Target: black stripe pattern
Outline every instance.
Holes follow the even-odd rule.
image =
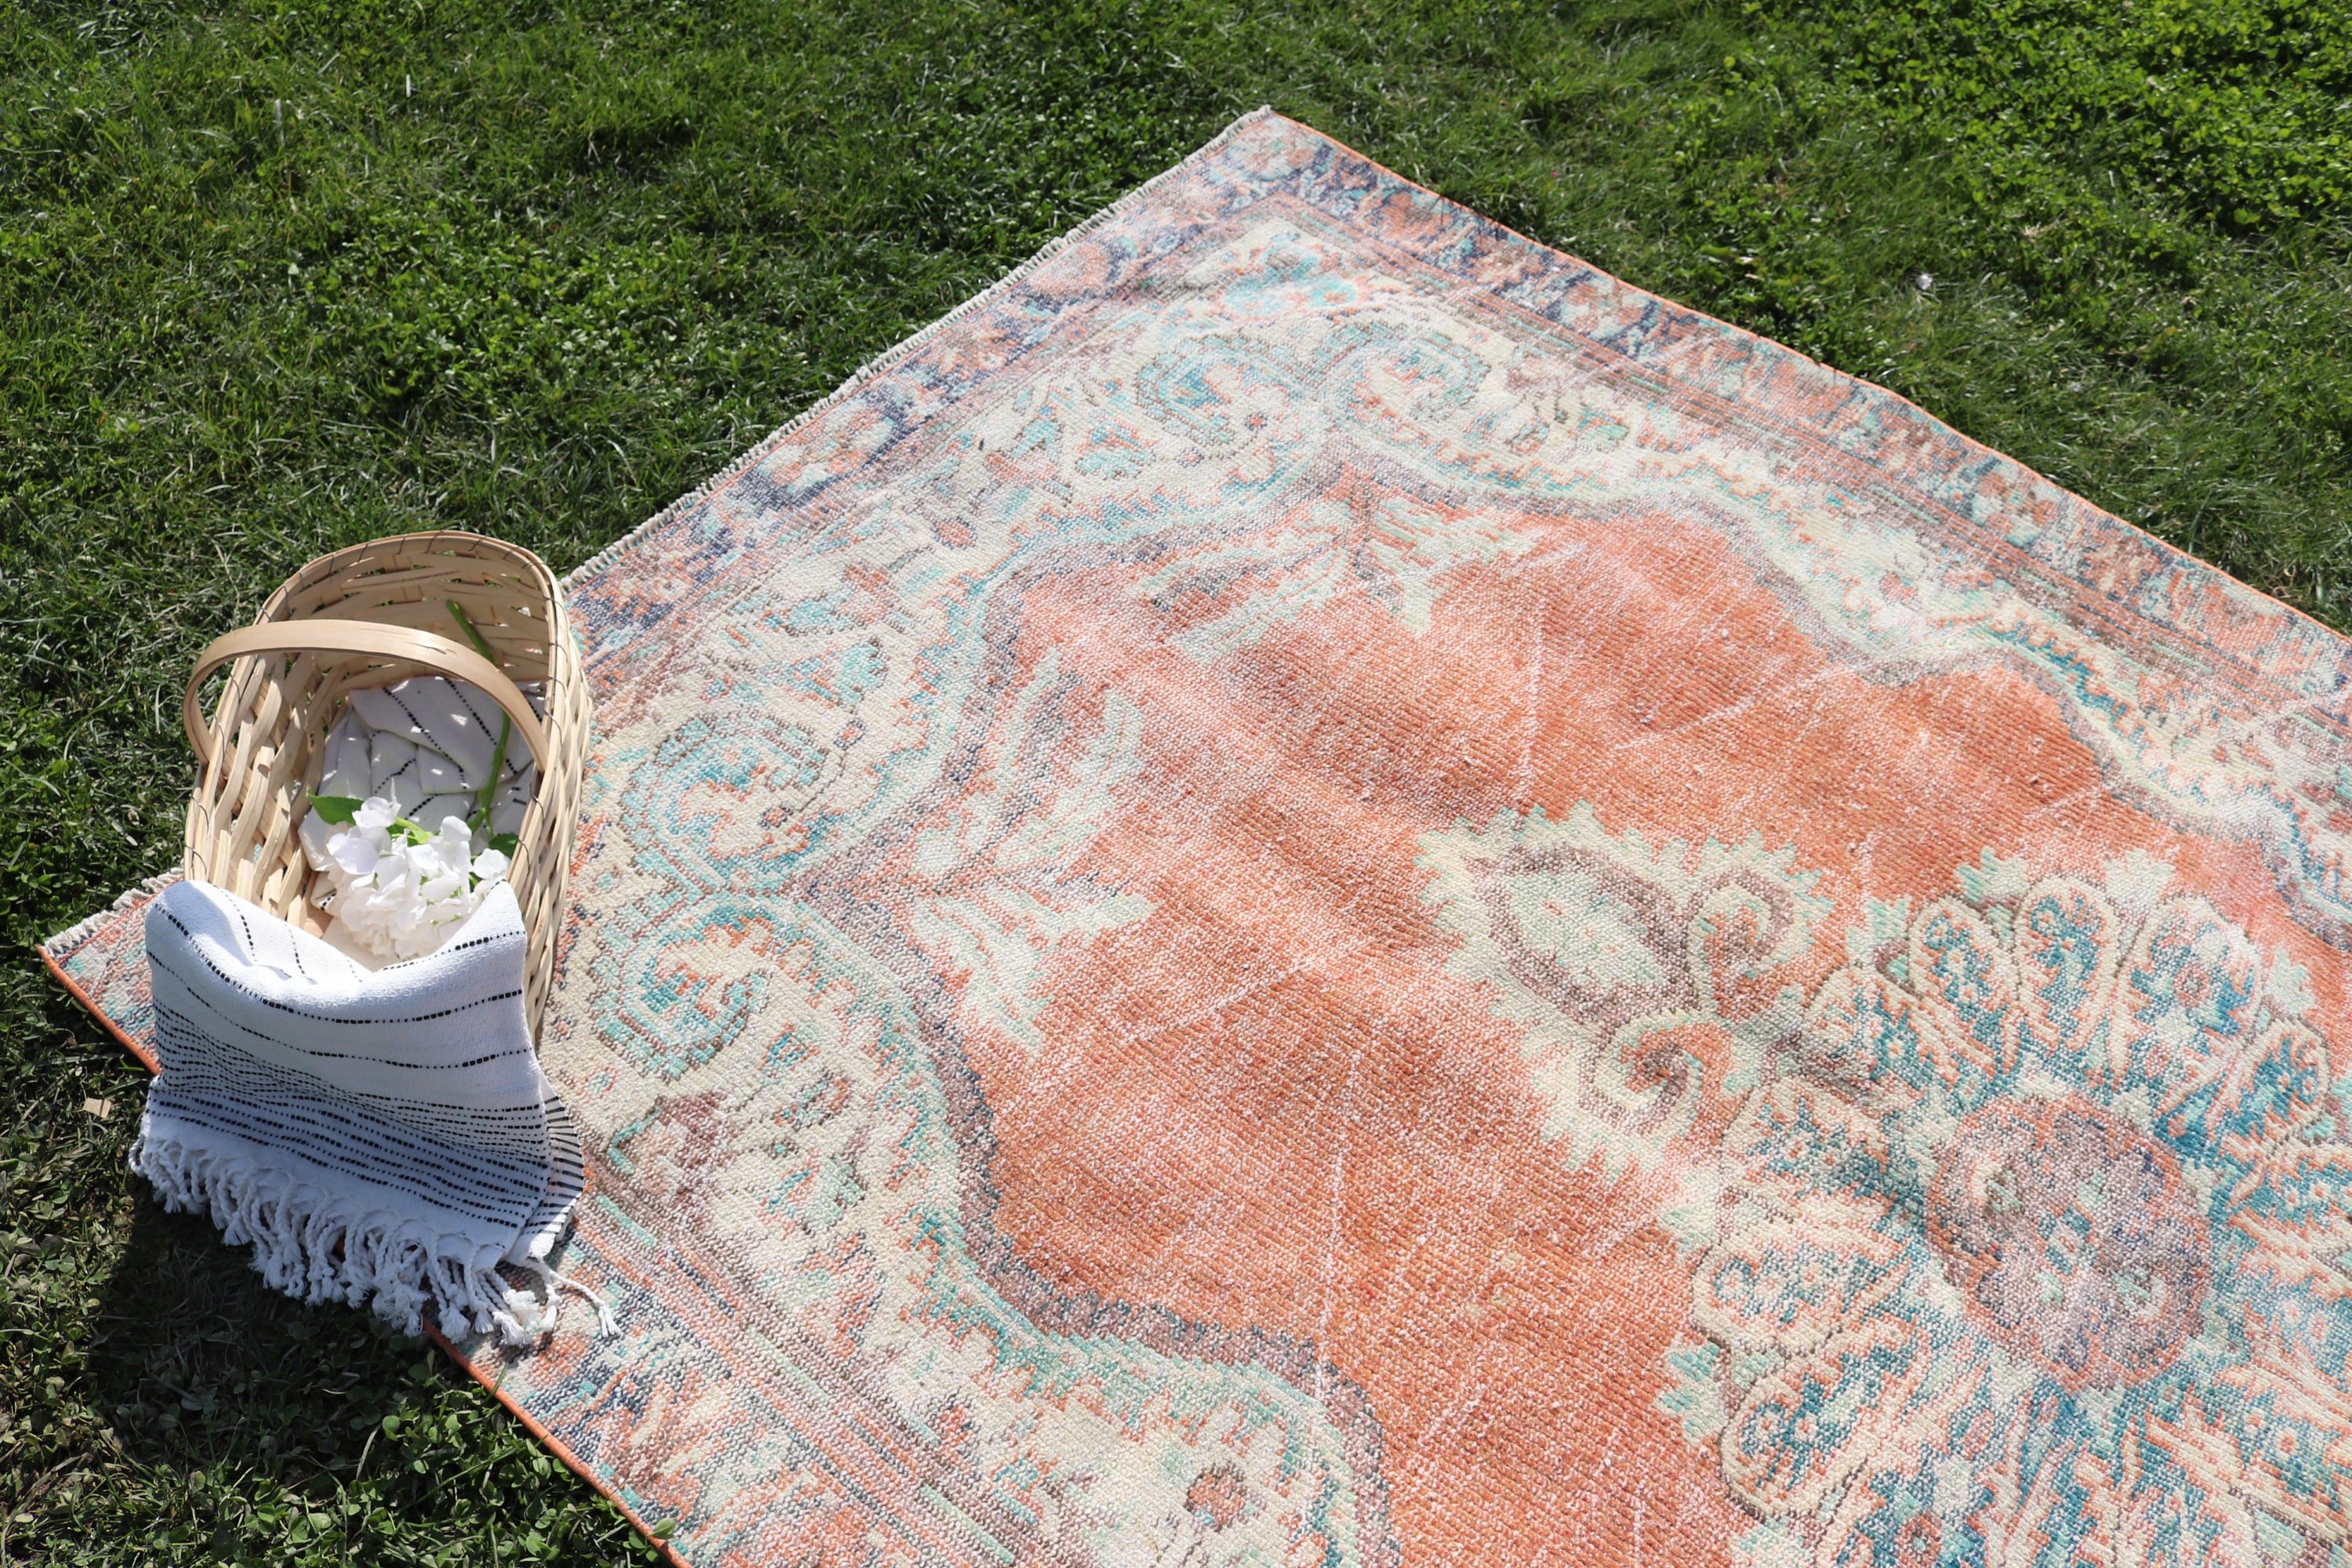
[[[512,889],[499,885],[442,949],[375,970],[218,888],[183,880],[155,899],[145,922],[161,1072],[152,1090],[132,1163],[172,1206],[208,1210],[233,1239],[252,1241],[264,1275],[305,1300],[372,1298],[378,1310],[410,1327],[429,1297],[449,1328],[512,1331],[530,1308],[495,1272],[498,1262],[543,1258],[560,1236],[583,1184],[575,1124],[538,1067],[522,1000],[526,938]]]

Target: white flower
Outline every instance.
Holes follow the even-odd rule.
[[[445,816],[435,835],[399,816],[394,801],[372,795],[356,809],[350,824],[336,831],[322,824],[305,837],[314,865],[330,884],[322,901],[362,949],[388,958],[409,959],[432,952],[478,908],[487,889],[508,878],[509,858],[494,848],[474,853],[472,834],[464,817]],[[324,854],[318,853],[317,841],[322,829]]]
[[[374,871],[379,860],[379,849],[369,837],[360,832],[348,832],[329,839],[330,855],[337,866],[351,876],[364,877]]]

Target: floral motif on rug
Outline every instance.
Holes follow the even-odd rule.
[[[1594,1158],[1609,1176],[1633,1165],[1657,1165],[1689,1128],[1710,1072],[1726,1093],[1749,1087],[1768,1049],[1794,1034],[1804,1011],[1802,993],[1769,981],[1804,953],[1829,901],[1810,891],[1818,877],[1795,871],[1790,850],[1668,841],[1652,847],[1637,830],[1612,837],[1582,802],[1564,820],[1500,816],[1486,828],[1428,835],[1421,863],[1433,873],[1429,895],[1444,906],[1437,923],[1465,939],[1448,968],[1490,991],[1496,1016],[1525,1025],[1531,1083],[1552,1108],[1544,1126],[1572,1164]]]
[[[2159,861],[2118,859],[2101,882],[2053,875],[2029,886],[2022,864],[1989,856],[1959,876],[1962,889],[1857,937],[1856,963],[1832,974],[1769,1082],[1752,1095],[1725,1142],[1722,1184],[1705,1219],[1691,1315],[1706,1343],[1669,1355],[1678,1383],[1660,1402],[1719,1456],[1727,1486],[1764,1521],[1740,1545],[1747,1562],[2081,1561],[2326,1561],[2346,1517],[2343,1377],[2352,1331],[2343,1310],[2352,1142],[2305,975],[2290,957],[2265,953],[2200,896],[2160,897],[2169,872]]]
[[[456,1351],[565,1457],[700,1568],[766,1563],[1965,1565],[2352,1565],[2352,1286],[2344,1043],[2352,918],[2352,663],[2344,642],[1873,388],[1506,232],[1283,118],[1261,112],[905,346],[570,581],[598,710],[569,930],[541,1050],[583,1133],[591,1184],[562,1264],[618,1310],[619,1334]],[[50,963],[135,1047],[148,1028],[136,900],[48,944]]]

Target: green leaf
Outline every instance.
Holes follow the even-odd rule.
[[[498,851],[512,858],[519,851],[519,836],[512,833],[502,833],[491,836],[488,841],[488,847]]]
[[[311,807],[322,820],[331,825],[347,825],[353,822],[357,809],[364,803],[357,797],[331,795],[312,795]]]

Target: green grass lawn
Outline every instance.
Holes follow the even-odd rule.
[[[521,540],[566,569],[1028,253],[1265,101],[1538,238],[1883,384],[2105,505],[2329,622],[2352,624],[2352,6],[2287,0],[1612,0],[1486,4],[857,0],[796,5],[744,0],[270,0],[93,5],[20,0],[0,9],[0,880],[7,957],[0,1001],[0,1562],[489,1563],[641,1561],[651,1550],[477,1390],[417,1345],[270,1297],[203,1223],[160,1215],[123,1172],[142,1075],[37,969],[28,945],[175,859],[189,767],[173,706],[192,654],[313,552],[376,534],[451,524]]]

